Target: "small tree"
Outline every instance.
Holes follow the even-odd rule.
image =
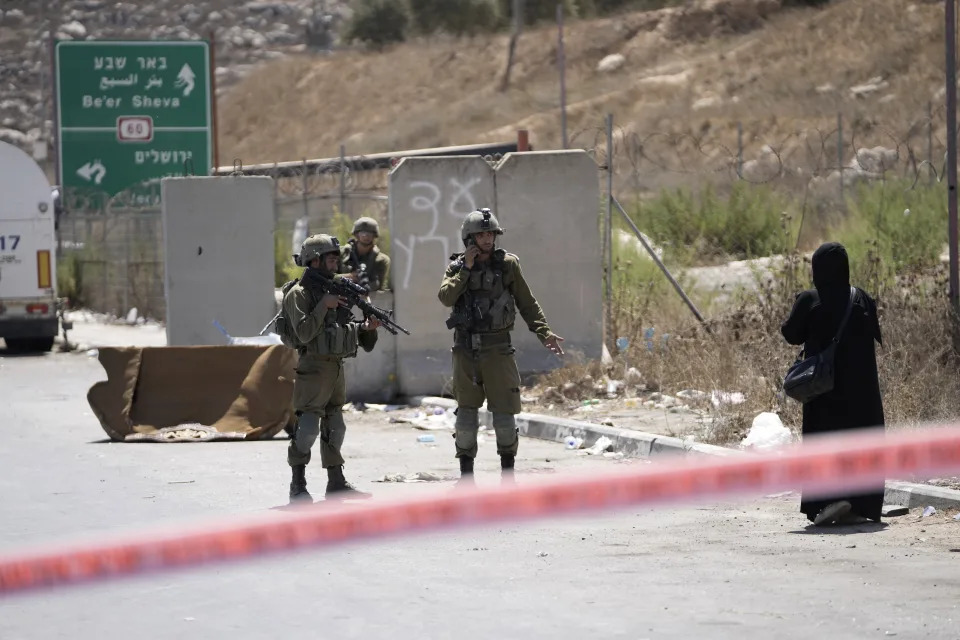
[[[360,41],[379,50],[389,44],[404,41],[406,30],[409,20],[403,0],[356,0],[353,7],[354,12],[345,32],[345,38],[347,42]]]

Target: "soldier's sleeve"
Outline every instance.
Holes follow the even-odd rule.
[[[373,350],[378,340],[379,334],[377,330],[366,330],[358,328],[357,337],[359,346],[363,348],[365,352],[369,352]]]
[[[461,266],[458,262],[453,262],[447,268],[438,295],[439,299],[444,306],[449,307],[453,307],[460,296],[466,291],[468,284],[468,271],[465,266]]]
[[[318,304],[311,309],[311,296],[302,286],[294,286],[288,293],[283,302],[285,312],[299,340],[305,344],[310,342],[323,332],[325,311],[327,310]]]
[[[380,290],[387,290],[390,288],[389,283],[390,270],[391,264],[390,257],[384,253],[378,253],[377,260],[378,268],[380,272],[379,283],[380,281]]]
[[[542,343],[552,335],[541,307],[530,289],[523,276],[518,259],[512,255],[513,274],[514,276],[510,287],[517,309],[531,332],[535,333]]]

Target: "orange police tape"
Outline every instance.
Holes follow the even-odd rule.
[[[328,508],[309,506],[279,515],[250,517],[161,533],[152,528],[151,533],[51,550],[15,553],[0,557],[0,596],[33,589],[246,558],[307,547],[320,547],[392,534],[430,530],[442,527],[544,517],[625,506],[801,488],[810,492],[873,487],[886,477],[960,470],[960,425],[894,433],[864,433],[825,438],[764,455],[694,461],[677,458],[623,472],[567,476],[527,486],[453,492],[397,502]]]

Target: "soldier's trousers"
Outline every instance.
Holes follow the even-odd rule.
[[[455,428],[456,456],[475,458],[478,450],[477,441],[479,426],[478,410],[486,399],[488,409],[493,413],[493,422],[499,455],[516,455],[519,443],[515,415],[521,411],[520,390],[520,378],[514,355],[515,349],[507,344],[480,349],[475,359],[472,351],[459,347],[453,347],[453,390],[458,406]]]
[[[342,407],[346,402],[345,379],[342,359],[332,356],[303,355],[298,365],[294,389],[294,407],[299,415],[295,434],[288,448],[288,463],[292,466],[310,463],[311,449],[319,435],[321,442],[320,447],[321,461],[324,468],[344,465],[341,449],[345,437],[346,427],[342,413]]]

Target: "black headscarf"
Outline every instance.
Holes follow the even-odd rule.
[[[850,284],[849,261],[848,255],[842,244],[834,242],[829,242],[821,245],[814,253],[812,257],[812,272],[814,285],[821,299],[838,297],[841,293],[845,298],[849,293]]]
[[[850,272],[848,255],[844,246],[836,242],[828,242],[821,245],[814,253],[811,260],[813,281],[821,304],[825,311],[830,326],[837,325],[845,312],[850,294]],[[882,344],[881,336],[875,301],[862,290],[858,290],[855,296],[855,304],[862,308],[860,312],[865,312],[869,329],[875,339]]]

